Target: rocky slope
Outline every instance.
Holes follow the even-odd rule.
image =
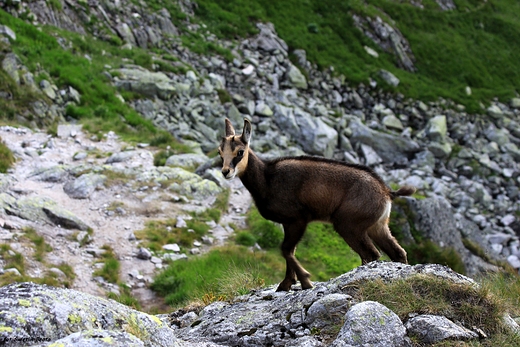
[[[4,346],[176,346],[197,347],[208,346],[332,346],[336,347],[361,346],[412,346],[411,337],[417,342],[427,344],[446,341],[477,341],[488,336],[479,324],[466,327],[470,322],[452,321],[458,319],[454,309],[449,318],[436,314],[413,314],[403,320],[388,308],[378,302],[362,300],[355,296],[356,286],[366,282],[381,280],[385,282],[406,281],[415,278],[434,281],[438,278],[453,287],[452,306],[461,304],[453,298],[465,291],[473,296],[478,285],[474,281],[440,265],[421,265],[411,266],[395,263],[385,263],[373,262],[327,282],[319,283],[312,289],[287,293],[274,291],[274,287],[266,288],[237,298],[232,302],[216,302],[203,308],[192,307],[165,315],[154,316],[135,311],[115,302],[75,291],[36,285],[31,283],[14,284],[0,288],[0,339]],[[504,321],[504,327],[513,331],[520,329],[510,317],[497,318]]]

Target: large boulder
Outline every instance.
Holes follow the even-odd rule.
[[[407,162],[412,155],[420,150],[419,145],[414,141],[404,137],[380,132],[373,130],[366,126],[357,118],[352,118],[349,125],[352,132],[350,139],[351,143],[354,144],[358,143],[367,145],[374,149],[383,160],[388,163],[403,162]]]
[[[157,317],[137,311],[116,302],[76,291],[39,285],[32,283],[16,283],[0,288],[0,344],[6,347],[25,346],[29,345],[34,346],[128,346],[209,347],[218,345],[202,343],[187,343],[178,339],[171,328]]]
[[[274,117],[277,124],[284,132],[292,136],[295,141],[302,146],[303,150],[310,154],[319,155],[331,158],[338,142],[338,134],[336,130],[326,124],[321,118],[315,117],[303,110],[297,107],[287,107],[280,104],[276,104]]]

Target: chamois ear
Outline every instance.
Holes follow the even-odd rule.
[[[225,121],[225,136],[227,137],[236,135],[235,134],[235,130],[230,120],[226,118]]]
[[[248,144],[251,138],[252,128],[250,121],[246,119],[244,119],[244,128],[241,137],[242,142],[243,142],[246,144]]]

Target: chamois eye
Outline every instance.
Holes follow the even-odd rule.
[[[244,151],[243,150],[239,150],[237,153],[238,158],[239,157],[242,157],[244,153]]]

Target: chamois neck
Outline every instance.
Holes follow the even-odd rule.
[[[261,197],[266,190],[265,187],[265,174],[264,176],[265,165],[264,161],[257,156],[250,148],[248,151],[248,161],[246,171],[239,177],[244,185],[253,196],[254,197]]]

